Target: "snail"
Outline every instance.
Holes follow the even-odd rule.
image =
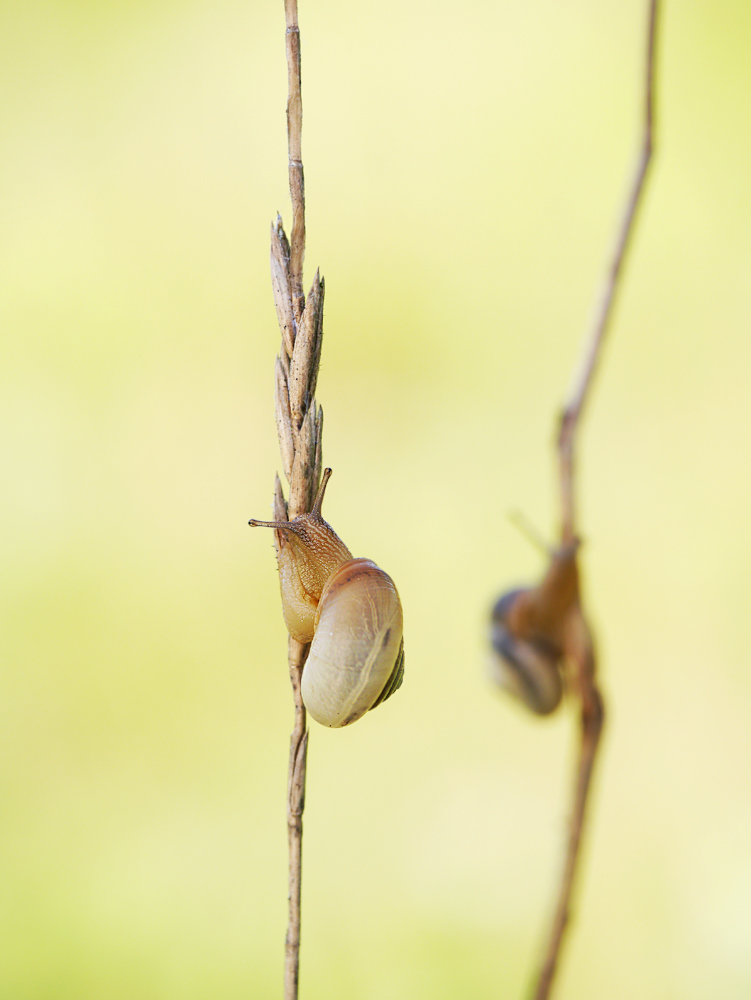
[[[548,715],[556,709],[562,698],[565,661],[569,655],[576,657],[582,650],[591,653],[591,644],[579,603],[579,581],[576,557],[579,544],[576,540],[552,553],[549,567],[539,586],[511,590],[497,601],[491,614],[491,644],[496,655],[493,659],[492,671],[495,681],[523,701],[531,710],[540,715]]]
[[[289,521],[248,521],[251,526],[274,527],[281,535],[278,558],[284,620],[291,637],[302,643],[312,642],[303,670],[301,688],[305,707],[317,722],[333,728],[349,725],[393,694],[401,685],[404,671],[403,620],[400,598],[391,577],[369,559],[355,558],[321,514],[321,504],[332,469],[326,468],[312,510]]]

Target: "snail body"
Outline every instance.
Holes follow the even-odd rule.
[[[278,557],[284,619],[290,635],[300,643],[312,642],[302,674],[301,688],[304,705],[316,721],[330,727],[343,727],[355,721],[390,696],[402,683],[404,667],[402,608],[399,596],[391,577],[369,559],[355,558],[321,515],[321,503],[332,470],[326,468],[312,511],[288,521],[266,522],[251,520],[249,524],[273,527],[279,532]]]

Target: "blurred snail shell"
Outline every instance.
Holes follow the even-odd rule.
[[[552,713],[560,702],[563,694],[563,671],[567,652],[572,653],[571,635],[574,623],[580,623],[586,631],[579,603],[579,577],[576,557],[579,545],[578,539],[574,540],[551,553],[548,569],[537,587],[514,589],[505,594],[496,602],[491,615],[491,643],[495,654],[491,668],[495,681],[520,699],[535,713],[545,715]]]
[[[402,684],[404,667],[402,607],[393,580],[371,560],[355,558],[321,515],[321,504],[332,469],[326,469],[312,511],[288,521],[270,522],[251,520],[250,525],[273,527],[281,534],[278,557],[284,619],[291,637],[303,643],[312,642],[302,674],[302,696],[307,710],[317,722],[330,727],[343,727],[355,721],[390,696]]]
[[[498,685],[521,700],[526,706],[539,715],[546,715],[555,710],[562,698],[563,688],[560,658],[552,644],[541,638],[531,639],[520,639],[509,630],[506,619],[509,609],[524,591],[516,589],[502,596],[497,602],[492,613],[491,642],[495,655],[491,661],[492,677]]]

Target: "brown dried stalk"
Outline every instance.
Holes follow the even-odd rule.
[[[576,373],[567,404],[562,415],[558,441],[562,511],[562,532],[564,541],[570,541],[574,536],[574,437],[596,366],[604,337],[607,330],[622,268],[625,259],[653,150],[655,57],[657,0],[650,0],[647,37],[646,74],[642,141],[631,190],[617,235],[614,251],[591,327],[586,337],[580,367]]]
[[[296,0],[285,0],[288,89],[287,116],[289,176],[293,223],[289,242],[278,215],[271,231],[271,271],[273,292],[281,335],[281,346],[275,373],[275,412],[283,470],[289,485],[289,498],[286,502],[278,475],[275,482],[274,521],[288,521],[311,509],[321,474],[323,412],[314,399],[322,341],[324,283],[317,271],[306,301],[304,296],[302,271],[305,247],[305,218],[304,181],[301,148],[302,115],[299,30]],[[288,893],[289,906],[285,956],[284,1000],[298,1000],[301,906],[302,818],[304,807],[308,735],[305,709],[301,695],[301,676],[310,645],[289,638],[288,659],[294,702],[294,725],[290,743],[287,807],[289,858]],[[278,558],[287,541],[282,532],[274,531]]]
[[[642,143],[633,182],[600,301],[591,329],[586,339],[582,362],[561,420],[558,445],[561,499],[561,525],[562,549],[576,544],[574,489],[574,448],[576,431],[592,380],[612,311],[613,304],[653,151],[655,52],[657,0],[650,0],[647,39],[645,100]],[[547,946],[534,994],[535,1000],[548,1000],[569,915],[572,890],[582,838],[588,793],[604,718],[603,701],[595,680],[595,658],[591,636],[581,605],[577,587],[577,597],[566,618],[564,648],[573,671],[573,690],[580,700],[581,741],[575,779],[573,806],[569,822],[568,846]]]

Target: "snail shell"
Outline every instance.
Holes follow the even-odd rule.
[[[402,605],[392,579],[371,560],[355,558],[321,515],[321,504],[332,469],[326,469],[312,511],[288,521],[270,522],[252,521],[248,523],[278,529],[278,560],[284,619],[291,637],[302,643],[312,642],[303,670],[301,688],[304,705],[316,721],[330,727],[343,727],[355,721],[390,696],[402,683],[404,666]]]
[[[552,643],[541,637],[520,639],[508,628],[507,619],[515,601],[528,592],[518,589],[501,596],[492,611],[491,642],[495,655],[491,658],[491,674],[496,683],[518,698],[537,715],[548,715],[556,709],[562,698],[563,688],[560,657]]]
[[[302,675],[302,696],[307,709],[316,721],[330,727],[346,726],[389,697],[402,683],[404,666],[402,609],[398,594],[391,578],[374,563],[366,559],[353,559],[341,565],[329,578],[322,593],[316,617],[315,635]]]

